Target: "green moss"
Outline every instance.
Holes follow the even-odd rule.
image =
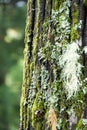
[[[36,96],[36,98],[33,105],[32,110],[32,125],[34,128],[38,128],[35,130],[43,130],[43,123],[42,123],[44,119],[44,115],[45,111],[44,106],[44,100],[42,98],[42,93],[40,92],[38,92]]]
[[[34,68],[34,62],[31,62],[30,65],[30,78],[31,80],[33,70]]]
[[[34,46],[33,51],[33,55],[36,55],[38,47],[38,38],[35,38],[34,41]]]
[[[73,17],[72,21],[71,32],[71,41],[75,41],[75,40],[79,39],[80,35],[79,34],[78,28],[79,29],[78,25],[79,23],[79,8],[78,4],[74,4],[72,7],[72,19]]]
[[[44,123],[41,122],[37,123],[36,130],[44,130],[42,126],[44,125],[42,124]]]
[[[54,10],[58,10],[63,2],[65,0],[55,0],[54,3]]]
[[[71,37],[71,41],[75,41],[75,40],[79,39],[79,35],[78,30],[73,27],[72,26]]]
[[[23,84],[22,89],[22,94],[20,104],[20,122],[21,128],[24,124],[23,123],[24,118],[23,120],[24,114],[24,105],[25,93],[25,88]]]
[[[33,40],[33,58],[34,58],[34,63],[36,63],[37,50],[38,51],[38,44],[39,44],[39,25],[40,25],[40,20],[39,19],[40,19],[40,16],[39,16],[40,15],[40,12],[38,11],[37,18],[36,18],[36,24],[35,24],[35,36]],[[39,2],[39,0],[38,1]],[[39,4],[39,3],[38,4]],[[39,5],[38,5],[39,6]],[[40,8],[40,7],[39,8]]]
[[[78,122],[77,127],[78,130],[80,129],[81,130],[83,127],[83,123],[81,118]]]
[[[87,0],[83,0],[84,5],[87,6]]]

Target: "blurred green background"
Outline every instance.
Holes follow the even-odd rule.
[[[24,35],[26,16],[26,1],[14,0],[0,0],[0,130],[18,130],[19,126],[19,119],[20,103],[21,89],[22,83],[22,79],[23,61],[23,57],[24,39]]]

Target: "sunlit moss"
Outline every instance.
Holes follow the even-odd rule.
[[[54,0],[54,9],[57,10],[58,10],[60,6],[61,6],[64,1],[65,0]]]
[[[87,0],[83,0],[84,5],[87,6]]]
[[[80,35],[79,34],[79,30],[77,29],[79,29],[78,25],[79,21],[79,5],[78,4],[74,4],[72,7],[72,20],[71,33],[71,41],[74,41],[79,39]]]
[[[42,123],[44,119],[45,110],[44,109],[44,100],[42,98],[42,93],[40,92],[38,92],[35,99],[32,109],[32,125],[34,128],[38,128],[35,130],[43,130],[43,123]]]
[[[33,55],[36,57],[38,46],[38,37],[36,38],[34,38],[34,43],[33,41],[34,45],[33,50]]]

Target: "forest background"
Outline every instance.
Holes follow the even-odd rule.
[[[0,0],[0,130],[17,130],[19,126],[20,100],[21,91],[22,81],[22,77],[23,57],[24,39],[24,31],[26,19],[26,0],[22,1],[18,0]]]

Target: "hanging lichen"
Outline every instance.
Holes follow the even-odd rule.
[[[63,52],[61,57],[60,58],[60,62],[59,60],[60,64],[60,65],[62,68],[61,79],[63,80],[63,84],[67,92],[67,97],[69,98],[76,94],[80,89],[82,86],[81,75],[82,77],[82,66],[80,62],[81,58],[81,54],[79,45],[79,41],[75,41],[77,42],[74,42],[68,45],[67,46],[66,50],[63,51],[65,52]]]

